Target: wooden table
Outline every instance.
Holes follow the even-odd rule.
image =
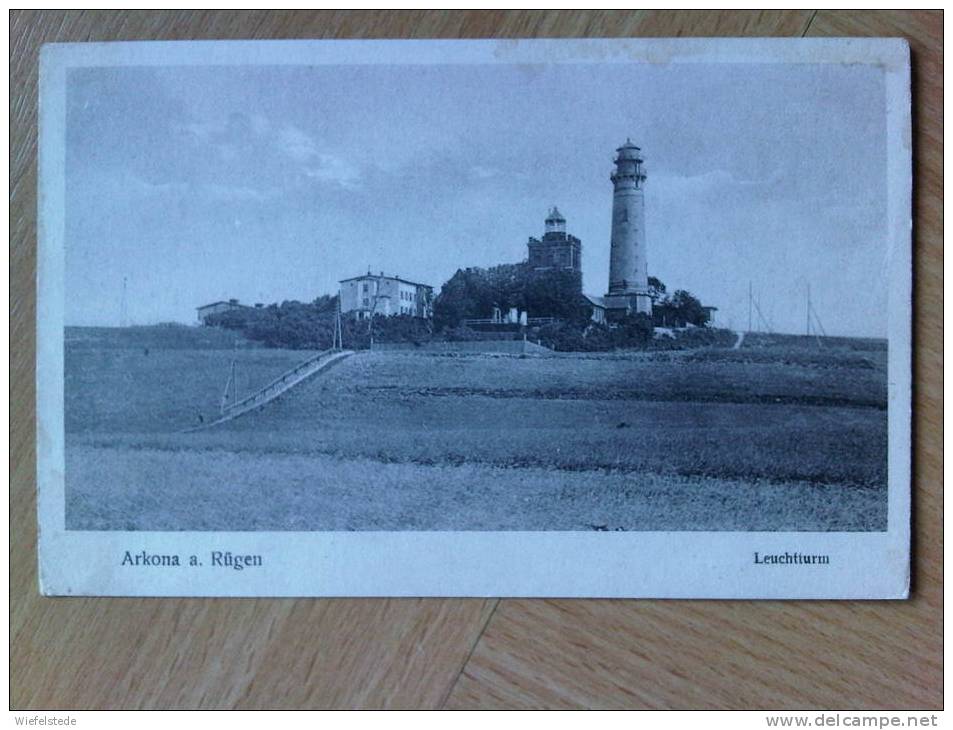
[[[804,11],[757,12],[409,11],[367,12],[13,12],[11,18],[11,419],[12,706],[16,708],[574,708],[941,708],[942,506],[942,15],[937,12]],[[915,149],[915,564],[913,598],[907,602],[749,602],[574,600],[401,600],[49,599],[37,594],[35,542],[34,359],[37,50],[42,42],[211,38],[686,36],[904,36],[913,46]]]

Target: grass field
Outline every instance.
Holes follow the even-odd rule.
[[[116,348],[113,334],[107,345],[97,346],[95,336],[67,342],[67,524],[72,529],[253,530],[533,529],[582,530],[877,530],[886,529],[886,350],[876,341],[817,342],[765,337],[744,348],[530,357],[361,352],[258,412],[200,432],[180,432],[214,415],[232,358],[244,390],[263,384],[310,353],[248,349],[216,349],[222,344],[166,347],[143,344]]]

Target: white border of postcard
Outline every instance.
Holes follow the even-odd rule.
[[[911,126],[909,48],[900,39],[617,40],[443,41],[305,41],[72,44],[45,46],[41,55],[39,178],[37,367],[39,571],[42,592],[47,595],[228,596],[506,596],[726,598],[904,598],[908,596],[910,559],[911,429]],[[65,78],[68,67],[127,65],[206,65],[427,64],[452,63],[857,63],[882,65],[886,75],[887,162],[889,246],[888,530],[868,533],[756,532],[100,532],[65,530],[64,447],[64,196]],[[243,570],[202,567],[119,569],[126,550],[179,555],[181,561],[215,551],[262,555],[262,566]],[[754,553],[829,554],[827,565],[763,565],[754,563]]]

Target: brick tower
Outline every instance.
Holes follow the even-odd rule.
[[[581,272],[581,241],[576,237],[566,233],[566,220],[554,205],[545,220],[545,232],[541,239],[530,237],[528,243],[528,261],[531,268],[538,271],[551,269],[566,270],[577,272]]]

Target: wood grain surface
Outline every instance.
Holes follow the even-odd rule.
[[[942,13],[835,11],[753,11],[312,11],[280,12],[169,11],[11,12],[11,242],[11,705],[18,709],[147,708],[490,708],[942,708]],[[686,36],[903,36],[912,43],[914,70],[915,176],[915,330],[914,585],[908,602],[750,602],[563,600],[381,600],[117,599],[43,598],[37,593],[35,539],[34,360],[37,52],[41,43],[59,41],[238,38]]]

